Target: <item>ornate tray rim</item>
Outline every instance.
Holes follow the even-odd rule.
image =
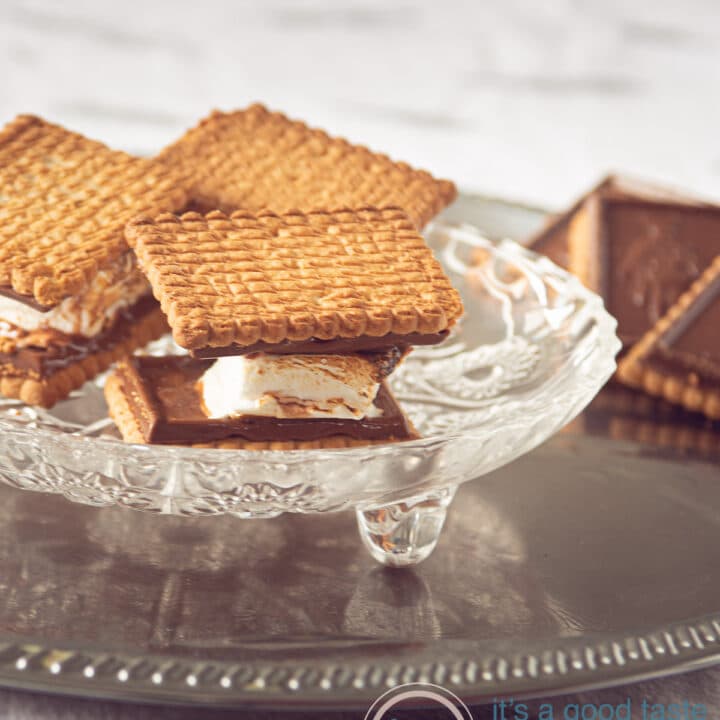
[[[508,652],[471,641],[442,641],[426,644],[414,660],[404,661],[397,656],[372,663],[350,662],[306,663],[261,661],[180,660],[167,655],[142,655],[84,647],[73,648],[24,640],[15,643],[9,638],[0,644],[0,686],[97,698],[206,706],[259,706],[282,709],[301,701],[304,707],[367,707],[387,689],[406,683],[428,682],[447,687],[469,704],[484,702],[501,695],[517,698],[540,697],[628,683],[707,667],[720,661],[720,614],[710,614],[688,623],[673,623],[636,635],[614,635],[569,639],[552,648],[533,642],[523,654]],[[395,646],[378,642],[388,654]]]

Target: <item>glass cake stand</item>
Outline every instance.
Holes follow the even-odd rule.
[[[471,225],[438,221],[424,234],[464,299],[466,314],[448,341],[439,347],[416,349],[390,379],[392,388],[423,439],[366,448],[296,451],[245,451],[123,444],[107,414],[100,377],[48,412],[10,399],[0,402],[0,480],[23,489],[63,494],[69,500],[96,506],[117,505],[143,511],[187,516],[232,515],[241,518],[268,518],[284,513],[324,513],[354,508],[363,542],[377,562],[392,566],[408,566],[426,559],[435,547],[457,486],[487,473],[530,451],[564,426],[584,408],[613,373],[618,345],[614,319],[604,310],[602,300],[557,266],[509,240],[490,241]],[[149,353],[179,352],[166,338],[150,346]]]

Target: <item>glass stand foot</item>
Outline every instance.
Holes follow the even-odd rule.
[[[382,507],[356,511],[359,530],[364,544],[374,558],[383,565],[394,567],[404,567],[414,565],[426,559],[435,548],[445,521],[447,509],[455,493],[456,487],[450,487],[437,490]]]

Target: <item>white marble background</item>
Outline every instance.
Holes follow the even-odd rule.
[[[719,0],[492,0],[469,2],[454,0],[126,0],[119,2],[84,0],[0,0],[0,121],[22,112],[34,112],[133,152],[153,153],[215,106],[230,110],[256,100],[456,180],[463,188],[560,207],[607,169],[621,169],[683,186],[720,199],[720,6]]]

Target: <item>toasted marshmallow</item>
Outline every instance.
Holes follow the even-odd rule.
[[[0,296],[0,335],[12,337],[14,332],[13,327],[32,332],[38,330],[53,329],[66,334],[92,337],[101,332],[106,325],[110,324],[120,310],[133,304],[150,291],[149,283],[136,265],[133,257],[129,252],[112,267],[98,272],[89,287],[80,295],[67,298],[47,312],[41,312],[17,300]]]
[[[202,397],[208,416],[214,418],[242,415],[259,415],[280,418],[318,418],[359,419],[381,415],[373,403],[378,391],[383,369],[371,359],[358,355],[280,355],[256,354],[252,356],[221,357],[205,372],[200,381]]]

